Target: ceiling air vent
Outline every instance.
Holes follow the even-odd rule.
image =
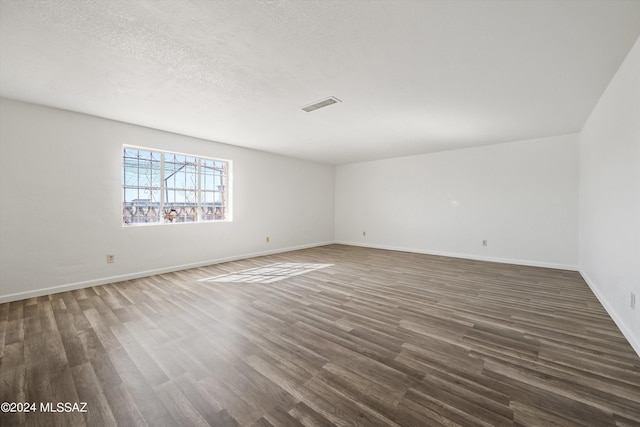
[[[318,101],[312,104],[306,106],[301,109],[305,111],[307,112],[311,112],[318,109],[334,104],[341,102],[340,100],[334,97],[331,97]]]

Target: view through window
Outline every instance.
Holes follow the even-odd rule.
[[[136,147],[124,146],[122,157],[122,224],[131,225],[161,223],[178,223],[229,220],[229,161]]]

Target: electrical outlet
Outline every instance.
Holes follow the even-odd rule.
[[[266,236],[266,243],[269,243],[270,241],[270,237],[268,236]]]
[[[106,262],[110,264],[115,262],[115,255],[111,254],[107,254],[106,257]]]
[[[486,240],[482,240],[482,246],[488,246],[488,241]]]
[[[635,310],[636,297],[635,293],[631,292],[630,295],[630,305],[631,309]]]
[[[366,231],[362,231],[362,236],[365,237],[366,237]]]

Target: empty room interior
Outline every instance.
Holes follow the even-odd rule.
[[[4,426],[640,426],[640,169],[640,0],[406,1],[0,0],[0,423]]]

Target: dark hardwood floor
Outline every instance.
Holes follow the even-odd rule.
[[[60,426],[263,426],[396,425],[409,426],[502,425],[623,426],[640,425],[640,360],[577,272],[499,264],[335,245],[322,247],[240,261],[8,303],[0,305],[0,401],[37,403],[37,412],[1,414],[1,425]],[[334,264],[328,267],[270,283],[230,283],[200,280],[278,262]],[[87,403],[87,412],[41,412],[41,402]]]

